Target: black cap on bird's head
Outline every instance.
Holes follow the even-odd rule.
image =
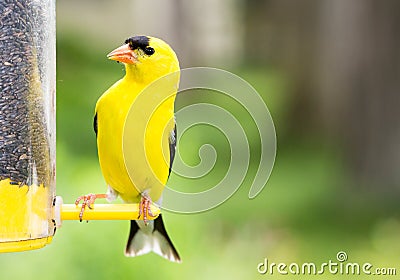
[[[146,36],[133,36],[135,37],[131,37],[125,40],[125,44],[128,44],[131,50],[140,49],[147,55],[152,55],[155,51],[150,45],[149,47],[150,38]]]
[[[125,44],[129,44],[134,48],[144,48],[149,45],[150,38],[146,36],[140,35],[138,36],[134,36],[129,38],[125,40]]]
[[[147,47],[149,46],[150,38],[146,36],[133,36],[135,37],[131,37],[125,40],[125,44],[129,44],[129,46],[133,51],[133,49],[137,49],[139,48],[143,50]]]

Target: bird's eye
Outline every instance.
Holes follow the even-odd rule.
[[[148,47],[145,48],[144,51],[145,54],[150,56],[151,55],[155,53],[155,52],[154,48],[148,46]]]

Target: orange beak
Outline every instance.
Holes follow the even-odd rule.
[[[131,64],[135,64],[133,63],[137,62],[137,57],[133,50],[132,51],[129,47],[129,44],[125,44],[120,47],[119,47],[108,54],[107,56],[109,59],[124,63]]]

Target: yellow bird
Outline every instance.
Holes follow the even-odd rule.
[[[109,88],[97,101],[94,120],[94,129],[96,133],[99,161],[103,175],[108,186],[107,194],[91,194],[80,197],[76,200],[76,204],[83,200],[82,209],[80,216],[81,220],[86,206],[91,207],[96,198],[106,198],[111,201],[119,195],[126,203],[139,203],[139,217],[143,214],[143,220],[131,221],[131,227],[125,255],[130,256],[138,256],[152,251],[171,261],[180,262],[180,258],[165,229],[161,214],[153,221],[148,221],[148,216],[153,216],[149,206],[153,202],[160,205],[162,198],[162,192],[170,174],[175,152],[176,140],[176,133],[174,117],[174,102],[179,82],[179,64],[176,54],[169,45],[160,39],[147,36],[135,36],[127,39],[123,45],[108,54],[108,58],[124,64],[126,73],[124,77]],[[162,77],[167,77],[165,86],[151,88],[152,83]]]

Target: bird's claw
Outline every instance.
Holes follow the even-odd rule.
[[[148,217],[155,217],[157,216],[152,213],[150,206],[152,202],[150,198],[144,195],[142,195],[141,200],[139,206],[139,211],[138,220],[143,214],[143,220],[145,225],[149,224],[148,223]]]
[[[75,204],[76,205],[77,205],[83,200],[79,217],[80,222],[82,222],[83,218],[83,216],[86,206],[90,209],[94,209],[93,208],[92,206],[97,198],[104,198],[107,196],[104,194],[95,194],[91,193],[83,196],[80,196],[76,199]]]

